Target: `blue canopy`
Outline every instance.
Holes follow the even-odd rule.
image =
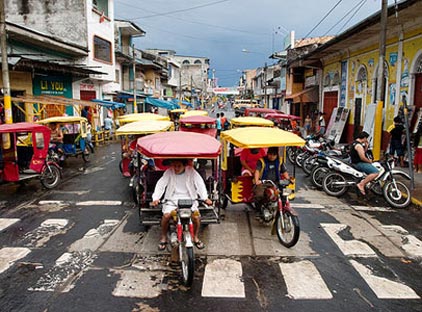
[[[171,110],[174,109],[179,108],[179,105],[174,103],[158,99],[150,97],[147,97],[145,100],[145,104],[149,104],[150,105],[167,109]]]
[[[124,108],[126,105],[123,103],[110,101],[97,99],[92,99],[91,101],[99,104],[100,105],[110,109],[111,109],[115,110],[113,109]]]
[[[171,102],[177,104],[177,105],[182,104],[188,107],[193,108],[193,107],[192,103],[182,100],[179,100],[175,98],[171,100]]]

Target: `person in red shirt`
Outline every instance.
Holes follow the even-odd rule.
[[[241,175],[244,176],[253,176],[253,175],[255,171],[258,160],[263,157],[266,156],[266,152],[264,148],[245,149],[247,148],[243,149],[240,155],[240,161],[242,165],[242,170]]]

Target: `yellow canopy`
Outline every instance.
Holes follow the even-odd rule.
[[[264,127],[242,127],[221,132],[220,137],[223,140],[231,143],[237,147],[246,148],[272,147],[273,146],[302,146],[306,143],[301,137],[291,132],[285,131],[278,128]]]
[[[172,128],[174,124],[170,121],[158,120],[148,120],[146,121],[139,121],[128,123],[122,126],[116,130],[116,135],[127,135],[146,134],[150,134],[160,132],[167,131]]]
[[[191,111],[187,111],[182,115],[179,117],[182,118],[190,116],[208,116],[208,112],[204,110],[189,110]]]
[[[232,126],[236,127],[251,126],[272,127],[274,126],[274,122],[271,121],[260,117],[244,116],[246,117],[236,117],[231,119],[230,121],[232,125]]]
[[[183,109],[182,108],[178,109],[174,109],[169,112],[173,113],[183,113],[187,112],[187,109]]]
[[[55,116],[57,117],[52,117],[37,121],[37,123],[43,124],[56,123],[68,123],[83,122],[87,122],[87,120],[85,117],[75,116]]]
[[[152,113],[133,113],[135,114],[131,114],[123,115],[118,117],[118,120],[120,124],[121,125],[137,121],[141,121],[162,120],[169,120],[169,118],[170,117]]]

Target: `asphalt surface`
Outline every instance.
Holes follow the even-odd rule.
[[[155,226],[147,230],[138,224],[137,211],[131,200],[127,179],[122,177],[118,169],[120,146],[117,142],[98,147],[89,164],[84,165],[82,159],[71,159],[64,165],[64,181],[56,190],[45,191],[37,180],[21,185],[0,185],[0,220],[20,219],[0,232],[0,268],[5,267],[0,273],[0,303],[3,311],[187,311],[194,309],[206,311],[352,311],[422,311],[422,296],[421,247],[414,239],[422,241],[421,212],[415,205],[403,210],[395,210],[388,207],[381,197],[361,198],[351,191],[341,199],[330,197],[312,187],[309,181],[297,167],[296,175],[298,184],[297,196],[293,203],[300,216],[301,236],[298,244],[290,249],[282,247],[267,227],[255,220],[254,213],[243,205],[229,205],[225,220],[219,224],[206,227],[201,232],[201,237],[208,247],[201,251],[196,250],[196,267],[194,285],[188,290],[180,284],[180,267],[171,263],[169,253],[157,251],[159,229]],[[59,230],[46,227],[38,231],[43,221],[52,220],[67,220]],[[29,253],[7,265],[3,257],[15,253],[17,248]],[[364,267],[392,288],[378,286],[375,279],[364,274]],[[316,269],[324,285],[312,282],[316,274],[305,275],[308,267]],[[367,247],[348,252],[346,246],[361,243]],[[401,285],[405,285],[405,298],[393,297],[400,293]],[[367,255],[358,255],[369,248],[372,252]],[[289,275],[290,265],[298,265]],[[346,226],[337,232],[332,230],[342,225]],[[394,293],[383,297],[389,288]],[[396,233],[394,226],[402,227]],[[409,241],[415,249],[409,249]]]

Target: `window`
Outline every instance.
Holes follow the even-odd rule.
[[[196,60],[195,59],[194,64],[198,64],[196,65],[202,64],[200,60]]]
[[[37,132],[35,132],[35,136],[36,146],[37,149],[44,149],[44,137],[43,133]]]
[[[111,46],[111,42],[108,41],[96,36],[94,36],[94,57],[95,59],[111,63],[112,61]]]
[[[186,65],[190,64],[189,60],[184,60],[182,64],[185,65]]]
[[[115,83],[119,83],[120,81],[120,71],[121,70],[117,69],[115,71]]]

